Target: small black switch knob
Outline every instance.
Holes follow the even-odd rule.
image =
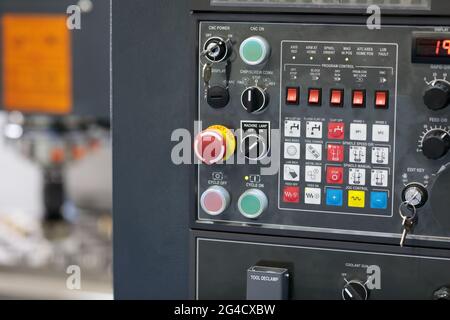
[[[439,159],[446,155],[450,148],[450,135],[446,131],[438,129],[431,131],[424,137],[422,145],[422,151],[425,156],[430,159],[434,160]]]
[[[442,81],[438,81],[432,86],[426,89],[423,99],[425,104],[429,109],[434,110],[438,110],[442,109],[446,107],[450,104],[450,85]]]
[[[352,280],[347,283],[342,290],[342,296],[343,300],[367,300],[368,298],[368,291],[364,284],[358,281],[356,281]]]
[[[217,109],[225,107],[229,102],[230,98],[229,92],[227,88],[220,86],[214,86],[207,89],[207,103],[212,107]]]
[[[263,111],[266,107],[269,99],[268,95],[265,90],[261,88],[256,86],[251,86],[253,87],[246,88],[243,92],[241,97],[241,101],[242,105],[247,112],[252,113],[258,113]]]

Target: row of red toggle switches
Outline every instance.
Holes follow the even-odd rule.
[[[330,106],[335,107],[344,107],[344,89],[331,89],[330,91],[329,102]],[[352,90],[352,107],[357,108],[366,108],[366,90]],[[287,87],[286,94],[286,104],[293,105],[299,105],[300,101],[300,87]],[[308,104],[312,106],[322,106],[322,89],[318,88],[310,88],[308,91]],[[376,108],[388,109],[389,105],[389,91],[376,91],[374,104]]]

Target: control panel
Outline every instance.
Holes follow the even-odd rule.
[[[194,147],[198,162],[198,207],[196,222],[280,230],[320,232],[349,236],[374,236],[384,241],[416,239],[438,244],[450,242],[450,224],[449,201],[445,194],[450,186],[449,171],[450,126],[448,108],[450,101],[450,41],[450,30],[440,27],[383,26],[383,32],[370,31],[365,26],[223,22],[205,21],[199,23],[198,124]]]

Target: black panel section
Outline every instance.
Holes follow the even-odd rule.
[[[275,1],[271,6],[270,1],[254,1],[250,0],[246,1],[233,0],[229,1],[225,0],[217,1],[215,5],[213,0],[191,0],[191,8],[196,11],[211,12],[238,12],[277,13],[287,14],[292,13],[302,13],[339,14],[353,14],[362,15],[366,14],[366,6],[363,1],[357,3],[355,8],[329,4],[333,1],[324,1],[322,5],[311,5],[311,1],[307,5],[308,1],[302,1],[307,4],[303,6],[295,6],[292,1],[284,1],[286,5],[280,4],[280,1]],[[399,8],[398,6],[394,9],[388,6],[381,10],[383,15],[403,15],[407,16],[416,15],[445,16],[450,15],[450,7],[446,1],[436,0],[431,0],[431,7],[427,5],[428,1],[419,1],[415,3],[408,3],[413,8],[407,9]],[[392,3],[397,4],[401,1],[391,1],[380,1],[377,3]],[[423,3],[425,5],[415,5]],[[314,2],[317,4],[320,2]]]
[[[189,209],[194,202],[192,188],[193,183],[189,177],[193,170],[192,166],[177,166],[171,163],[171,135],[174,128],[192,128],[193,114],[190,103],[194,93],[187,89],[192,80],[192,65],[195,39],[187,32],[190,21],[187,3],[183,1],[140,1],[115,1],[113,7],[114,114],[114,129],[114,277],[115,297],[121,299],[183,299],[188,297],[188,229]]]
[[[450,284],[450,276],[447,271],[450,267],[450,255],[445,251],[428,251],[416,249],[401,250],[391,247],[320,241],[311,241],[242,235],[230,235],[204,232],[206,233],[194,233],[192,240],[196,250],[194,285],[197,289],[196,294],[197,299],[246,299],[246,270],[250,267],[256,265],[284,268],[289,270],[290,299],[342,299],[342,292],[347,283],[360,283],[368,291],[368,299],[418,299],[423,300],[434,299],[436,291]]]
[[[72,113],[81,116],[92,116],[109,120],[110,112],[110,0],[94,0],[92,11],[81,14],[81,30],[71,30],[72,43],[73,104]],[[4,0],[0,4],[0,16],[9,13],[40,14],[48,13],[66,15],[67,6],[77,4],[73,0]]]

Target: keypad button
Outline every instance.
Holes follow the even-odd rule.
[[[306,137],[309,138],[314,138],[321,139],[322,137],[323,126],[322,122],[314,121],[307,121],[306,124]]]
[[[349,171],[349,185],[355,185],[364,186],[366,183],[366,170],[364,169],[354,168],[350,168]]]
[[[389,161],[389,148],[385,147],[372,147],[372,164],[383,165],[387,165]]]
[[[326,191],[326,205],[331,206],[342,206],[343,204],[343,190],[330,188],[327,188]]]
[[[284,145],[284,158],[287,159],[296,159],[296,160],[300,159],[300,144],[298,143],[293,143],[285,142]]]
[[[360,146],[350,146],[349,151],[349,161],[352,163],[366,163],[366,147]]]
[[[376,142],[389,142],[389,135],[390,129],[389,125],[373,125],[372,128],[372,140]]]
[[[389,174],[388,170],[373,169],[371,172],[371,185],[375,187],[387,187],[388,185],[388,178]]]
[[[285,164],[284,167],[284,180],[287,181],[300,181],[300,167],[299,165]]]
[[[353,123],[351,123],[350,126],[350,138],[351,140],[360,141],[366,141],[367,139],[367,124]]]
[[[371,192],[371,194],[370,207],[373,209],[387,209],[388,203],[388,196],[387,192],[381,191],[383,192]]]
[[[360,208],[364,208],[365,206],[365,191],[348,190],[348,206],[351,207]]]
[[[305,159],[308,160],[317,161],[321,161],[322,159],[322,144],[306,144],[305,149]]]
[[[345,124],[341,122],[330,122],[328,125],[328,138],[331,139],[343,140],[345,136]]]
[[[285,137],[290,137],[299,138],[301,135],[301,122],[296,120],[285,120],[284,127],[284,131]]]
[[[300,201],[300,188],[296,186],[284,186],[283,191],[283,202],[288,203],[299,203]]]
[[[320,183],[322,179],[322,167],[320,166],[305,166],[305,182]]]
[[[343,162],[344,160],[344,146],[342,145],[328,144],[327,147],[327,160],[331,162]]]
[[[328,166],[326,172],[326,179],[328,184],[342,184],[343,182],[343,176],[344,176],[342,167],[336,167]]]
[[[319,188],[305,188],[304,195],[304,200],[305,204],[321,205],[321,189]]]

